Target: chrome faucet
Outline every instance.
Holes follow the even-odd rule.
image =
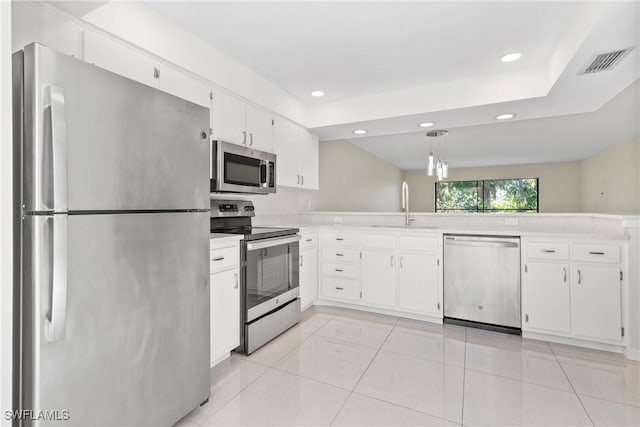
[[[405,209],[405,226],[409,226],[411,221],[415,219],[410,217],[409,208],[409,189],[407,181],[403,181],[402,186],[402,208]]]

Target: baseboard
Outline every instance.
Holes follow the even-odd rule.
[[[575,338],[563,337],[528,331],[522,331],[522,337],[525,338],[545,341],[549,342],[586,348],[623,354],[625,353],[625,347],[618,345],[594,342]]]
[[[440,317],[411,313],[389,309],[354,304],[338,301],[319,299],[313,302],[313,306],[326,306],[331,307],[346,308],[360,311],[370,313],[380,314],[416,320],[426,321],[433,323],[442,324],[444,320]]]
[[[624,349],[624,352],[625,358],[636,361],[640,361],[640,349],[632,348],[628,347]]]

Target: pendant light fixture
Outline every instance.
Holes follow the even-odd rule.
[[[448,162],[444,158],[444,146],[442,146],[440,150],[435,150],[438,152],[437,161],[433,153],[433,145],[431,142],[429,157],[428,155],[427,176],[433,176],[435,174],[438,181],[448,178]],[[426,136],[432,138],[442,137],[448,134],[448,130],[434,130],[426,133]]]

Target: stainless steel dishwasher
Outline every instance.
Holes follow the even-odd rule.
[[[508,236],[466,235],[456,235],[446,234],[444,238],[444,320],[453,323],[465,323],[476,322],[475,326],[502,330],[518,334],[521,327],[520,245],[520,238]]]

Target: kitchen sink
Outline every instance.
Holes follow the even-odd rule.
[[[412,229],[438,229],[441,227],[435,226],[416,226],[408,225],[410,226],[404,225],[371,225],[371,227],[391,228]]]

